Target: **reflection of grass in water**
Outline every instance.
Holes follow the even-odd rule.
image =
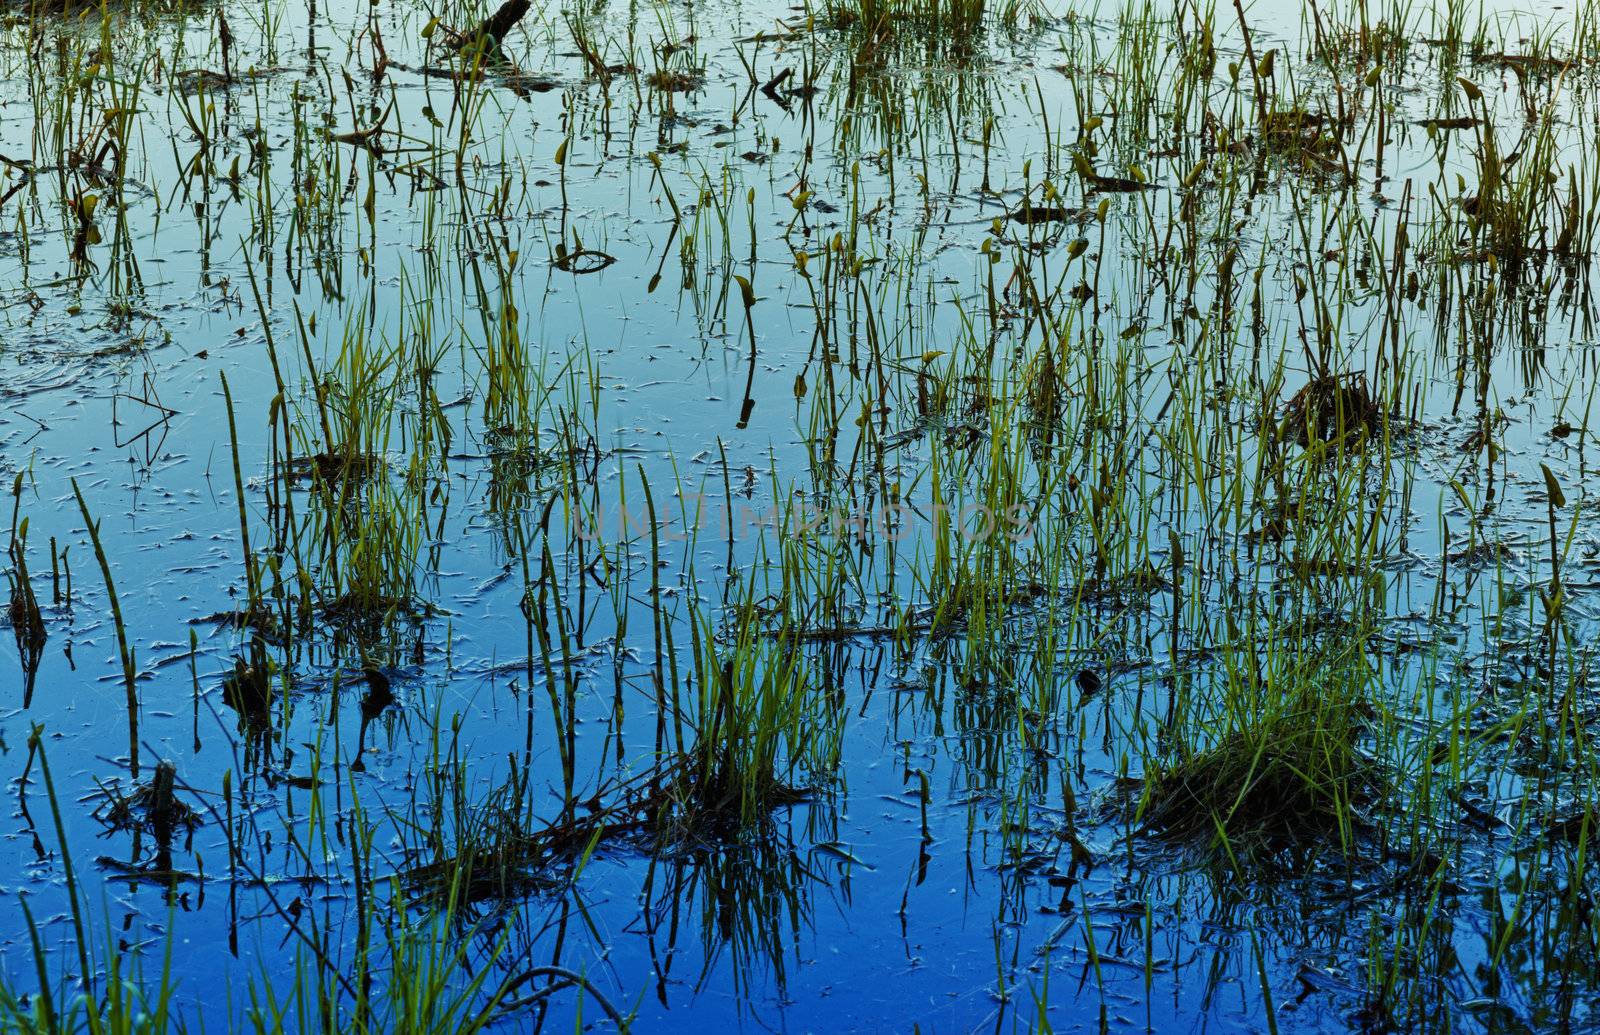
[[[627,1030],[629,1021],[586,976],[559,966],[529,966],[506,957],[506,940],[497,938],[486,959],[471,958],[461,941],[458,911],[472,885],[457,878],[443,887],[444,898],[418,910],[395,887],[382,917],[364,915],[351,945],[334,946],[302,920],[300,898],[286,905],[241,854],[233,857],[286,923],[297,945],[291,979],[251,972],[238,1005],[229,1004],[229,1021],[268,1031],[341,1028],[361,1032],[477,1032],[556,994],[576,988],[583,999],[592,1000],[619,1030]],[[26,900],[21,901],[39,984],[35,993],[23,997],[0,982],[0,1020],[15,1031],[101,1035],[157,1035],[186,1029],[174,998],[186,991],[184,976],[173,971],[171,911],[159,974],[147,973],[141,954],[129,953],[107,918],[102,940],[86,896],[80,890],[47,757],[36,732],[29,751],[36,751],[61,853],[72,932],[68,948],[76,952],[80,973],[57,983],[50,977],[54,964]],[[161,821],[191,825],[199,821],[186,805],[182,814]],[[156,780],[171,779],[170,763],[161,763]],[[204,879],[165,870],[172,881]],[[506,976],[493,980],[496,962],[505,963]],[[210,820],[232,826],[207,804]],[[368,882],[358,894],[372,894],[378,887]],[[364,855],[371,852],[370,838],[361,844]],[[162,874],[150,874],[147,879],[160,884]],[[370,857],[361,864],[370,875]]]
[[[481,978],[465,983],[456,942],[461,914],[519,910],[526,895],[563,890],[605,838],[627,839],[676,872],[658,888],[702,894],[704,938],[732,943],[736,959],[764,957],[781,971],[780,925],[799,931],[794,856],[773,843],[774,814],[838,767],[838,700],[819,691],[805,643],[888,638],[897,664],[940,651],[956,656],[964,777],[1001,796],[1004,836],[1022,845],[1030,794],[1047,784],[1080,656],[1119,650],[1141,665],[1165,650],[1174,709],[1156,729],[1141,705],[1106,753],[1146,757],[1143,819],[1152,830],[1244,859],[1283,846],[1352,849],[1366,819],[1398,828],[1396,763],[1458,789],[1467,778],[1456,757],[1437,775],[1375,717],[1374,633],[1363,618],[1313,621],[1353,609],[1341,583],[1368,577],[1395,553],[1390,528],[1408,519],[1413,477],[1388,435],[1424,362],[1398,298],[1416,301],[1442,264],[1460,286],[1459,322],[1487,336],[1500,263],[1586,252],[1588,174],[1556,176],[1555,115],[1505,147],[1487,111],[1473,106],[1472,185],[1443,184],[1424,258],[1350,192],[1369,181],[1370,141],[1392,139],[1391,80],[1364,67],[1335,83],[1295,84],[1286,50],[1240,63],[1214,12],[1185,9],[1176,46],[1152,5],[1130,5],[1107,52],[1085,22],[1064,49],[1074,108],[1064,120],[1040,93],[1036,118],[1047,147],[1020,184],[1008,180],[997,85],[945,75],[974,56],[956,41],[1021,19],[978,0],[839,0],[826,10],[858,49],[839,97],[888,147],[852,170],[847,198],[807,149],[784,229],[817,317],[816,347],[795,389],[818,498],[935,507],[902,553],[875,530],[802,546],[782,537],[738,574],[731,541],[723,610],[665,605],[669,557],[652,542],[647,597],[625,549],[559,561],[552,510],[603,490],[572,447],[605,439],[599,402],[552,410],[512,237],[472,237],[466,281],[483,334],[467,343],[470,317],[431,310],[444,279],[406,298],[404,348],[354,318],[326,375],[313,369],[305,416],[286,415],[260,568],[246,582],[284,611],[282,687],[332,624],[369,630],[421,612],[425,539],[446,537],[432,507],[452,425],[428,383],[460,337],[471,415],[482,424],[493,512],[512,560],[545,551],[538,579],[525,568],[529,677],[543,665],[552,708],[529,715],[559,739],[564,786],[557,819],[538,817],[529,803],[544,771],[521,769],[479,794],[462,757],[435,758],[407,820],[411,901],[385,929],[388,987],[397,1013],[366,1020],[422,1028],[483,1020],[458,994],[496,995]],[[652,686],[663,732],[631,781],[578,801],[581,623],[567,618],[573,579],[608,596],[619,619],[648,609],[657,650]],[[787,263],[758,268],[756,195],[733,163],[705,176],[679,258],[688,274],[704,263],[699,320],[747,332],[752,373],[782,324],[767,301]],[[880,235],[903,205],[892,184],[908,146],[927,223],[945,200],[943,148],[974,145],[981,138],[983,192],[1010,192],[956,241],[977,253],[978,277],[920,290],[940,252]],[[346,190],[373,226],[384,155],[363,144],[346,183],[341,152],[312,153],[296,133],[296,175],[297,249],[337,254]],[[1580,946],[1581,866],[1566,906],[1537,893],[1495,929],[1496,961],[1516,958],[1529,915]],[[963,536],[951,516],[970,504],[1002,517],[1019,507],[1036,529],[1027,540]],[[1289,601],[1260,636],[1233,623],[1233,583],[1261,572],[1256,596]],[[1396,53],[1393,28],[1366,24],[1356,35],[1330,31],[1323,45],[1349,64]],[[653,74],[619,67],[574,27],[610,108]],[[884,69],[928,40],[933,61],[904,120],[888,114],[905,90]],[[1350,284],[1387,300],[1378,362],[1347,344],[1363,304]],[[1559,584],[1546,597],[1544,682],[1570,669]],[[255,649],[223,699],[258,713],[272,700]],[[338,969],[313,952],[292,987],[319,1005],[337,997]],[[700,55],[657,46],[656,87],[673,92]],[[1456,373],[1489,415],[1488,339]],[[514,184],[533,167],[496,169],[491,222],[515,216]],[[1403,1000],[1404,966],[1372,953],[1376,999]],[[1542,774],[1561,786],[1567,734],[1520,734],[1540,741]],[[1077,705],[1125,706],[1125,684],[1079,680]],[[1299,393],[1282,391],[1297,329],[1312,379]],[[73,183],[60,201],[68,232],[95,213]],[[559,240],[601,239],[563,199]],[[1529,951],[1518,983],[1537,988],[1560,964]],[[1477,528],[1476,480],[1464,464],[1451,480]],[[835,150],[858,157],[869,135],[838,120]],[[1583,843],[1588,828],[1580,808],[1544,832]],[[459,177],[471,175],[466,121],[452,128]],[[195,189],[210,186],[213,160],[201,153],[185,165]],[[187,104],[203,153],[224,134]],[[946,337],[930,313],[953,300],[962,330]],[[793,139],[752,152],[771,171],[793,150]],[[1407,918],[1393,940],[1422,939],[1432,913]],[[660,184],[678,174],[664,124]],[[729,317],[731,283],[744,287],[746,320]],[[675,114],[691,97],[654,97],[645,105]],[[430,228],[456,216],[429,192]],[[591,148],[577,110],[564,137]],[[561,144],[560,188],[580,175]],[[749,277],[733,272],[749,223]],[[99,97],[61,121],[95,122]],[[1492,473],[1494,421],[1485,415],[1482,438]],[[639,638],[639,624],[618,634],[619,659]],[[842,227],[811,234],[831,211]],[[924,839],[931,791],[921,780]],[[972,188],[954,174],[947,195]]]
[[[832,25],[863,31],[871,39],[882,44],[908,32],[949,53],[969,52],[975,49],[976,38],[989,23],[1001,29],[1015,29],[1034,8],[1025,0],[1004,0],[998,7],[990,9],[986,0],[828,0],[825,12]]]
[[[805,889],[814,877],[788,837],[772,830],[737,843],[692,848],[653,859],[645,886],[645,926],[664,978],[669,975],[682,948],[679,943],[687,921],[698,915],[697,935],[705,955],[696,987],[705,987],[715,980],[717,964],[725,951],[729,960],[734,988],[742,996],[761,986],[762,974],[770,974],[781,992],[785,988],[788,956],[799,948],[797,943],[811,910]]]

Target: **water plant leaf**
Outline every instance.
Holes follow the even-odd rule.
[[[1566,498],[1554,473],[1546,464],[1542,463],[1540,465],[1550,502],[1555,508],[1560,509],[1566,506]]]
[[[740,288],[744,307],[748,310],[754,307],[756,299],[752,284],[748,279],[741,275],[734,274],[734,278]]]

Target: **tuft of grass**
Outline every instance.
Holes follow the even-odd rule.
[[[709,627],[702,628],[701,657],[697,666],[694,738],[671,770],[666,792],[671,805],[666,817],[672,835],[687,840],[727,839],[763,826],[774,809],[804,800],[809,795],[800,770],[820,740],[802,653],[784,637],[761,639],[753,622],[745,622],[728,648],[719,649]]]
[[[1382,414],[1369,389],[1364,373],[1358,371],[1340,375],[1324,375],[1313,378],[1287,402],[1279,437],[1293,440],[1308,448],[1313,441],[1324,443],[1343,443],[1375,435],[1380,429]]]
[[[1359,809],[1383,797],[1384,774],[1360,749],[1373,711],[1363,697],[1365,664],[1359,656],[1346,655],[1330,660],[1313,655],[1285,661],[1283,670],[1254,682],[1232,672],[1225,686],[1221,718],[1175,737],[1174,757],[1147,779],[1141,813],[1143,829],[1177,841],[1203,841],[1236,860],[1246,857],[1265,858],[1279,851],[1321,846],[1348,851],[1360,829]]]

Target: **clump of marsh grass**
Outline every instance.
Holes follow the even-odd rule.
[[[559,888],[574,868],[579,869],[602,841],[638,838],[652,826],[655,809],[648,804],[654,794],[646,777],[596,790],[579,808],[570,801],[552,821],[538,815],[531,802],[529,772],[512,761],[509,772],[482,793],[476,793],[460,743],[452,738],[449,748],[428,773],[418,801],[403,815],[394,817],[410,834],[403,849],[408,861],[401,869],[401,885],[417,900],[497,910],[510,907],[521,896]]]
[[[318,551],[307,575],[314,592],[306,598],[301,618],[308,623],[314,617],[363,639],[430,616],[432,609],[419,592],[419,569],[425,534],[425,508],[412,478],[378,476],[362,486],[359,494],[348,490],[337,496],[314,494],[311,527],[301,533],[304,543]]]
[[[1251,727],[1234,730],[1224,740],[1172,766],[1151,784],[1146,827],[1177,838],[1217,835],[1233,840],[1242,837],[1298,842],[1335,834],[1346,821],[1348,805],[1365,794],[1365,777],[1354,750],[1361,727],[1353,710],[1343,708],[1281,713]]]
[[[456,760],[430,774],[427,811],[411,823],[421,836],[410,852],[418,860],[404,871],[405,884],[414,894],[443,901],[452,897],[462,903],[508,899],[554,885],[543,873],[552,853],[547,832],[536,829],[527,805],[526,774],[514,772],[479,801],[469,801],[466,791],[470,785],[463,762]]]
[[[1301,106],[1268,111],[1262,116],[1261,132],[1263,141],[1272,154],[1288,159],[1296,159],[1303,171],[1309,175],[1349,175],[1340,138],[1351,129],[1351,120],[1338,118],[1331,114],[1309,111]]]
[[[291,481],[319,480],[331,486],[338,487],[349,481],[357,483],[364,482],[380,471],[383,463],[382,458],[374,455],[348,451],[329,452],[293,457],[287,465],[286,478]]]
[[[1293,440],[1303,447],[1309,447],[1312,442],[1327,443],[1347,442],[1377,433],[1382,423],[1382,412],[1372,395],[1363,372],[1356,371],[1338,375],[1322,373],[1307,383],[1286,403],[1280,437]]]
[[[1476,136],[1473,154],[1477,174],[1475,190],[1461,195],[1458,206],[1464,218],[1460,244],[1466,245],[1465,258],[1497,261],[1514,268],[1529,259],[1552,256],[1562,259],[1585,258],[1591,253],[1595,222],[1591,201],[1594,195],[1593,174],[1586,173],[1582,181],[1575,166],[1562,167],[1562,150],[1557,138],[1553,103],[1541,111],[1528,107],[1524,127],[1509,150],[1497,138],[1493,115],[1481,89],[1468,79],[1460,78]]]
[[[1269,657],[1264,671],[1230,670],[1221,685],[1220,715],[1192,730],[1174,730],[1172,755],[1146,779],[1140,813],[1143,830],[1174,841],[1203,842],[1235,859],[1321,845],[1347,851],[1359,832],[1361,809],[1382,797],[1384,774],[1360,749],[1373,711],[1363,697],[1365,662],[1358,654],[1328,658],[1314,648],[1302,657]]]
[[[759,639],[753,624],[747,624],[730,649],[718,652],[707,629],[699,666],[694,739],[682,753],[664,785],[666,833],[677,840],[723,839],[763,825],[773,810],[804,800],[810,795],[798,772],[802,765],[821,744],[822,735],[812,711],[801,655],[785,638]]]

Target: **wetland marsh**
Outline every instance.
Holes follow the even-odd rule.
[[[0,1028],[9,1031],[1506,1031],[1600,1031],[1600,874],[1590,868],[1600,809],[1600,693],[1589,673],[1600,615],[1600,531],[1587,448],[1597,386],[1594,252],[1600,202],[1600,25],[1590,4],[963,0],[413,2],[408,0],[0,2],[0,471],[7,545],[0,631],[0,765],[7,801],[0,873]]]

